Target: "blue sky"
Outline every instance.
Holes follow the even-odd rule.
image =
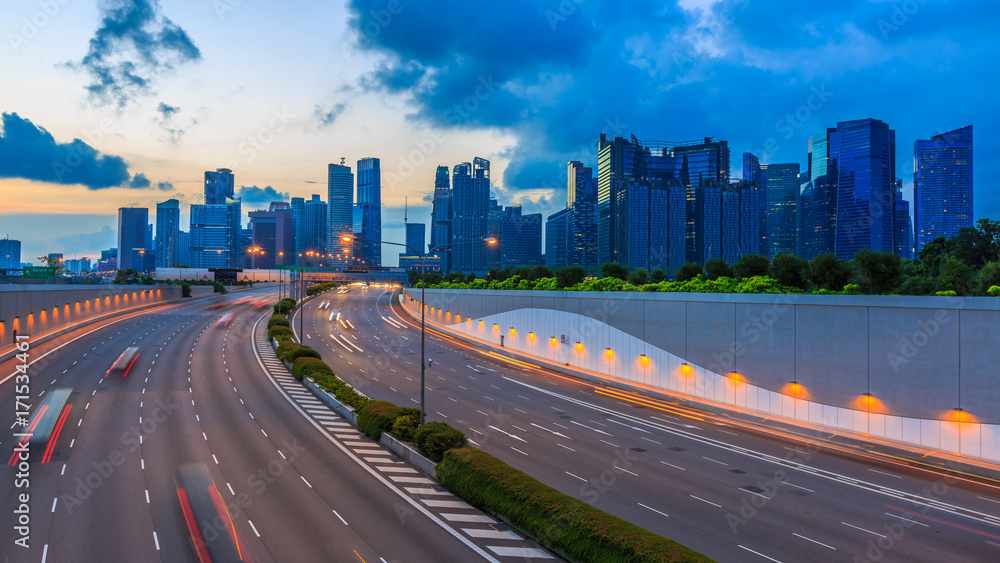
[[[968,124],[976,125],[975,216],[1000,218],[1000,194],[985,181],[1000,174],[996,136],[998,114],[992,103],[1000,42],[989,40],[1000,16],[997,3],[920,0],[795,3],[757,0],[600,2],[589,0],[480,2],[391,0],[293,1],[283,3],[158,1],[43,2],[15,0],[0,5],[0,66],[17,79],[0,83],[0,233],[23,240],[26,258],[48,251],[91,256],[114,244],[114,216],[120,206],[150,206],[169,197],[196,204],[204,170],[232,166],[250,209],[275,197],[325,195],[325,164],[374,156],[382,158],[385,237],[400,241],[403,198],[409,199],[411,221],[427,220],[435,167],[484,157],[493,161],[494,192],[504,204],[523,203],[527,212],[551,213],[565,204],[565,161],[575,159],[594,165],[599,133],[683,142],[707,136],[729,140],[735,176],[744,150],[761,154],[763,162],[805,162],[808,137],[843,120],[871,117],[885,121],[897,131],[897,174],[911,190],[913,141]]]

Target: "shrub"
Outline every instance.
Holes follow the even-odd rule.
[[[770,261],[764,256],[760,254],[744,254],[733,267],[735,275],[738,280],[745,278],[768,275],[770,267]]]
[[[291,371],[292,375],[300,381],[307,377],[315,377],[317,374],[322,373],[333,375],[332,369],[324,362],[321,359],[313,357],[299,357],[293,363]]]
[[[289,337],[278,339],[279,343],[278,347],[275,352],[279,359],[290,362],[294,360],[293,354],[296,354],[303,346],[297,343]],[[279,327],[275,327],[274,331]],[[306,357],[310,357],[307,353]]]
[[[293,337],[293,333],[290,327],[278,325],[270,328],[269,329],[267,334],[269,339],[274,339],[281,340],[285,338],[289,339]]]
[[[311,376],[319,387],[333,394],[336,399],[342,403],[349,405],[357,411],[362,410],[368,404],[372,402],[369,398],[355,390],[355,389],[335,375],[322,371],[317,371]],[[306,359],[301,359],[298,361],[303,361]]]
[[[500,517],[524,531],[534,539],[572,561],[605,562],[711,562],[709,558],[684,546],[603,511],[587,503],[564,494],[509,466],[493,456],[474,448],[464,448],[448,451],[436,470],[436,476],[444,486],[470,504]]]
[[[269,320],[267,324],[267,329],[271,330],[270,329],[275,326],[281,326],[288,327],[290,326],[289,322],[285,316],[278,314],[274,314]]]
[[[182,297],[186,297],[188,298],[192,297],[191,292],[191,284],[183,281],[179,281],[178,283],[182,290]]]
[[[299,358],[310,358],[321,359],[320,353],[314,349],[306,345],[300,345],[297,347],[289,349],[284,358],[285,361],[292,362]]]
[[[987,292],[989,296],[1000,296],[1000,286],[998,286],[994,285],[989,288]]]
[[[218,281],[212,281],[213,292],[223,294],[229,293],[225,287],[222,282]]]
[[[846,295],[861,295],[861,289],[859,284],[849,284],[844,287],[843,292]]]
[[[450,449],[463,447],[468,443],[465,434],[444,422],[433,421],[426,423],[418,428],[413,437],[413,441],[422,455],[435,462],[441,461],[444,453]]]
[[[397,439],[408,442],[413,441],[415,432],[419,425],[420,411],[418,408],[401,408],[401,413],[396,418],[392,426],[391,432]]]
[[[393,425],[397,417],[403,413],[403,409],[392,403],[387,401],[372,401],[363,407],[357,414],[357,425],[358,429],[374,439],[379,439],[382,432],[388,432],[393,429]]]
[[[289,304],[286,300],[281,300],[283,301],[278,302],[273,305],[273,309],[275,314],[286,315],[291,312],[293,306]]]
[[[935,296],[956,296],[958,295],[956,291],[952,290],[947,290],[943,291],[939,291],[935,292]]]
[[[680,266],[675,274],[674,280],[678,282],[684,282],[692,280],[702,273],[703,270],[700,264],[693,262],[686,262]]]

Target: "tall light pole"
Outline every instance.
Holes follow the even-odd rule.
[[[425,257],[434,251],[443,248],[471,244],[481,244],[496,245],[498,241],[493,237],[486,238],[479,241],[473,241],[440,245],[430,249],[423,255],[411,246],[395,242],[357,238],[345,234],[341,239],[345,244],[354,241],[370,242],[380,244],[386,244],[404,247],[420,258],[421,266],[421,349],[420,372],[420,413],[419,424],[423,425],[425,418],[425,372],[426,368],[425,355],[425,298],[426,278]]]

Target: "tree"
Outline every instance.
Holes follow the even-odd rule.
[[[628,270],[626,266],[613,262],[606,263],[601,266],[602,277],[609,278],[609,277],[624,280],[626,280],[628,276]]]
[[[1000,286],[1000,262],[994,261],[987,264],[981,271],[979,275],[980,286],[983,292],[986,292],[991,286]]]
[[[555,271],[555,277],[557,281],[557,287],[563,288],[567,287],[571,287],[582,281],[586,278],[586,273],[583,267],[576,265],[572,265],[565,268],[560,268]]]
[[[928,243],[919,251],[919,259],[926,274],[932,278],[936,278],[939,274],[941,264],[947,259],[950,247],[949,240],[940,235]]]
[[[638,286],[644,285],[649,282],[649,278],[648,271],[643,268],[638,268],[631,273],[628,277],[628,281],[632,284]]]
[[[770,269],[770,263],[766,257],[760,254],[744,254],[737,262],[733,268],[737,280],[758,276],[767,276]]]
[[[732,268],[723,260],[717,258],[713,258],[705,262],[704,266],[704,270],[708,280],[715,280],[721,277],[733,278],[734,274]]]
[[[777,254],[772,261],[771,275],[780,285],[785,286],[795,287],[803,290],[807,288],[809,280],[809,264],[806,260],[791,254]]]
[[[693,262],[686,262],[679,267],[677,272],[675,273],[674,280],[678,282],[685,282],[693,279],[702,274],[703,270],[700,264]]]
[[[69,272],[65,265],[65,261],[50,255],[45,256],[38,256],[37,259],[46,267],[51,267],[55,268],[55,276],[58,277]]]
[[[1000,221],[984,218],[980,218],[974,227],[962,227],[956,236],[949,240],[949,244],[951,253],[966,264],[978,269],[993,261],[1000,259]]]
[[[408,280],[411,287],[416,287],[419,283],[421,279],[421,274],[420,270],[408,270]]]
[[[116,274],[112,282],[113,284],[118,285],[138,284],[140,281],[140,277],[137,271],[131,268],[117,270]]]
[[[543,265],[538,265],[531,269],[530,273],[527,279],[534,281],[540,279],[553,277],[553,273],[547,266]]]
[[[953,291],[960,295],[964,296],[973,295],[978,284],[977,273],[974,267],[969,265],[955,256],[949,256],[945,262],[941,265],[940,272],[936,282],[935,289],[938,291]]]
[[[466,277],[465,275],[464,283],[469,284],[473,282],[477,279],[475,272],[470,272]]]
[[[507,271],[495,268],[493,268],[487,273],[486,278],[486,282],[499,281],[503,281],[509,277]]]
[[[861,286],[866,293],[881,294],[888,294],[900,284],[903,269],[901,257],[891,252],[874,251],[865,248],[855,254],[854,261],[857,266],[862,282]]]
[[[465,277],[462,272],[457,271],[449,273],[445,276],[445,280],[450,283],[459,283],[463,282]]]
[[[853,274],[851,266],[849,262],[841,260],[831,252],[814,257],[809,263],[809,276],[813,284],[819,288],[834,291],[842,291],[845,285],[849,283]]]
[[[663,282],[667,280],[667,276],[663,269],[659,268],[654,269],[651,275],[651,281],[654,283],[659,283]]]

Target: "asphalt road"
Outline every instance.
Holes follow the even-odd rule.
[[[666,401],[652,400],[571,378],[530,364],[502,359],[488,350],[428,330],[427,416],[460,427],[478,446],[549,485],[721,561],[1000,561],[1000,488],[811,442]],[[419,324],[402,311],[396,294],[354,287],[343,293],[335,289],[307,303],[305,319],[294,318],[295,329],[304,320],[306,339],[342,377],[370,396],[407,406],[419,405]],[[332,310],[340,310],[344,323],[329,320]]]
[[[0,504],[7,508],[0,515],[3,561],[196,561],[176,492],[181,463],[200,463],[206,465],[231,517],[231,524],[202,522],[203,535],[234,529],[245,554],[255,561],[482,561],[482,556],[435,522],[417,512],[400,517],[401,497],[330,444],[329,438],[284,399],[265,376],[252,351],[251,328],[267,310],[233,302],[246,296],[276,298],[273,289],[202,299],[96,323],[31,350],[31,395],[36,405],[51,389],[71,387],[70,409],[47,464],[34,452],[28,489],[15,487],[16,465],[0,467]],[[30,492],[30,548],[14,546],[17,495]],[[104,378],[109,367],[127,346],[138,346],[141,354],[125,378]],[[15,421],[14,378],[0,382],[0,421]],[[0,439],[0,450],[11,456],[14,427]],[[16,360],[0,365],[0,380],[14,373]],[[234,315],[228,325],[215,325],[228,312]]]

